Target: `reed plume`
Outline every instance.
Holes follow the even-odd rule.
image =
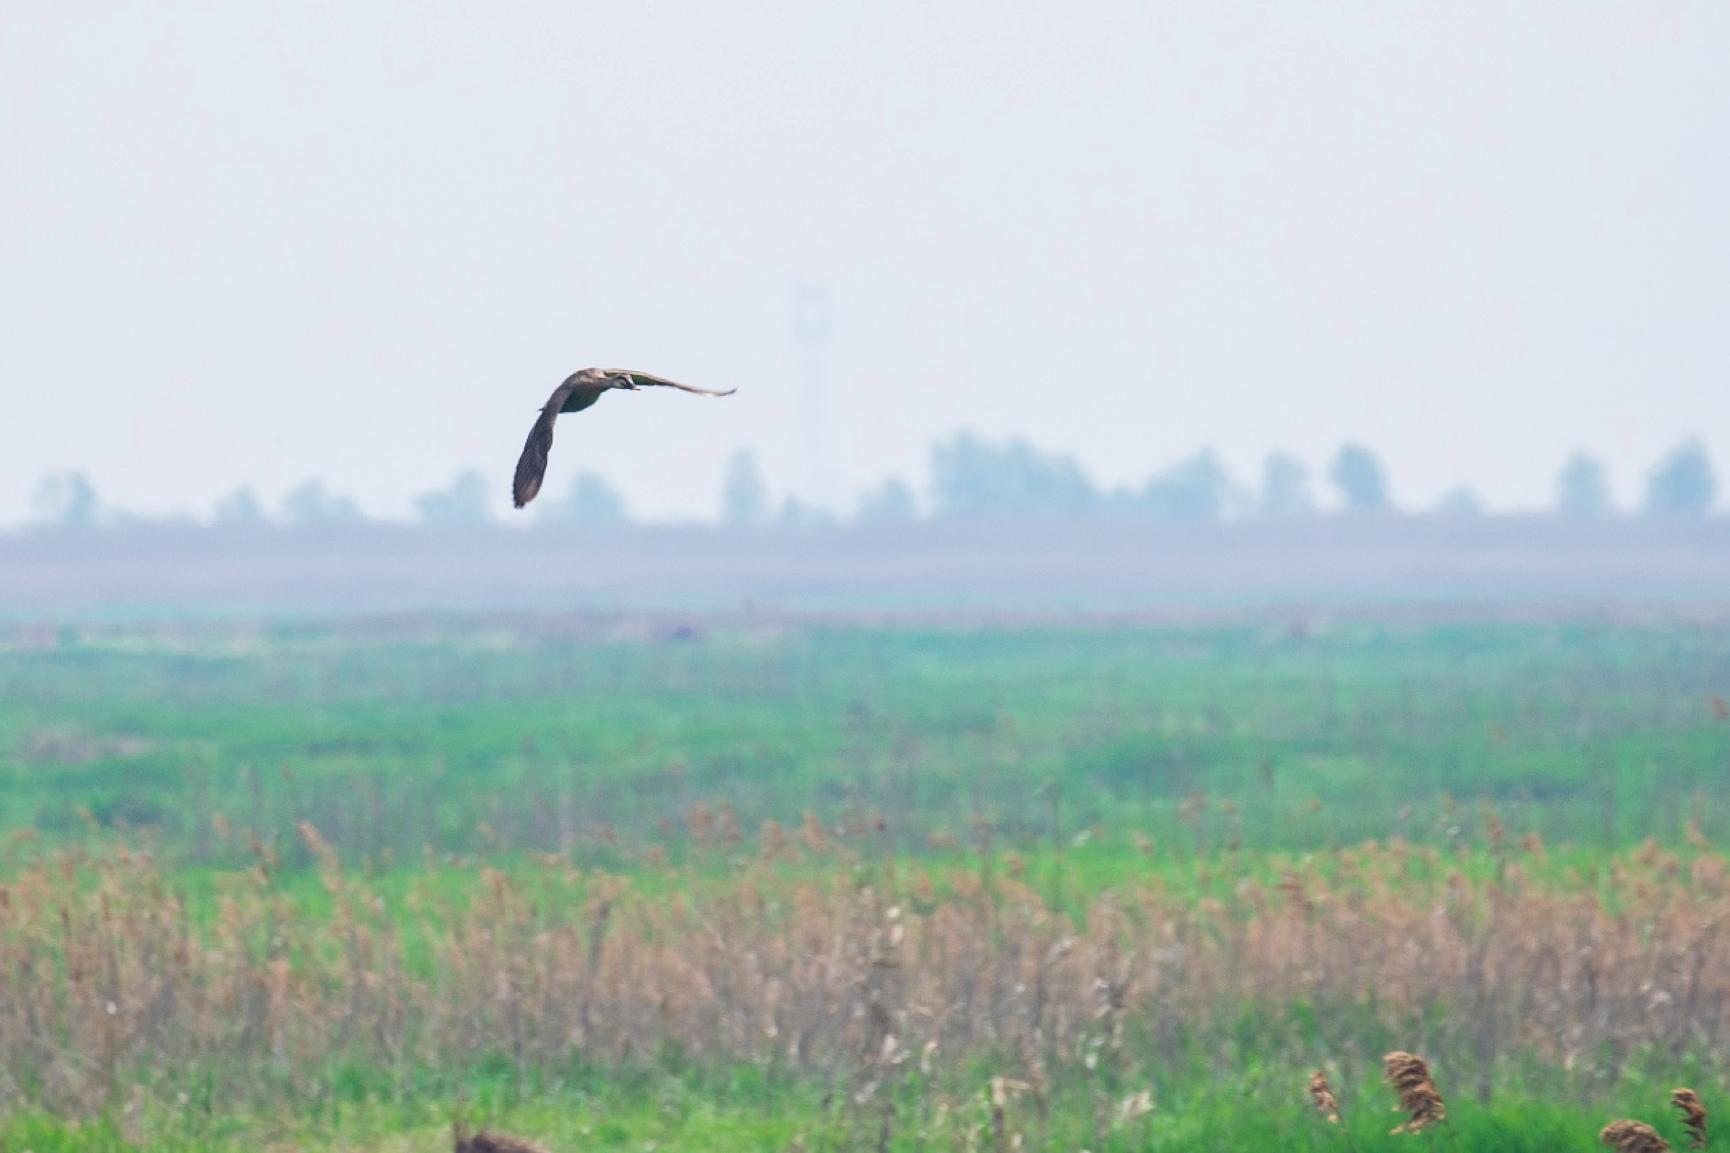
[[[1671,1103],[1678,1113],[1689,1136],[1689,1149],[1702,1151],[1707,1145],[1707,1112],[1697,1094],[1690,1088],[1675,1088],[1671,1094]]]
[[[1600,1142],[1619,1153],[1669,1153],[1671,1147],[1652,1127],[1641,1122],[1630,1120],[1618,1120],[1610,1123],[1600,1133]]]
[[[1340,1124],[1339,1105],[1324,1071],[1316,1070],[1310,1078],[1309,1093],[1317,1112],[1330,1124]]]
[[[1384,1080],[1397,1092],[1400,1110],[1408,1114],[1408,1120],[1391,1130],[1391,1134],[1417,1133],[1446,1120],[1445,1102],[1432,1081],[1427,1065],[1420,1057],[1400,1050],[1384,1055]]]

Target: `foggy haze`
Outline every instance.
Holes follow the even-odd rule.
[[[0,525],[22,522],[44,473],[86,470],[103,496],[132,511],[201,513],[242,483],[272,502],[310,476],[390,517],[467,467],[495,479],[498,509],[534,410],[566,372],[590,364],[629,366],[739,393],[723,403],[659,394],[620,395],[561,427],[548,487],[587,469],[606,475],[643,517],[712,516],[730,454],[754,448],[775,491],[812,495],[791,310],[795,284],[827,285],[835,329],[823,352],[829,500],[839,504],[889,473],[922,484],[930,443],[962,427],[1075,455],[1101,484],[1135,483],[1210,444],[1245,479],[1276,449],[1292,450],[1319,475],[1342,440],[1367,443],[1387,459],[1395,501],[1418,506],[1469,482],[1495,507],[1547,505],[1558,468],[1578,448],[1607,460],[1618,500],[1634,503],[1650,463],[1692,434],[1730,461],[1729,164],[1722,147],[1730,9],[1720,5],[1081,5],[1068,8],[967,3],[636,5],[8,6],[0,49],[0,312]]]

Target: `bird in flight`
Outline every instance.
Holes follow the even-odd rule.
[[[514,505],[520,509],[527,505],[540,491],[553,441],[553,427],[561,412],[574,413],[589,408],[609,389],[633,390],[647,386],[669,387],[705,396],[729,396],[737,389],[713,390],[695,387],[634,370],[587,368],[572,374],[552,393],[531,430],[516,468],[513,485]]]

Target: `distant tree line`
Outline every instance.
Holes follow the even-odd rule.
[[[725,465],[720,492],[720,522],[731,529],[800,528],[841,523],[877,526],[932,520],[1068,519],[1115,515],[1197,524],[1249,518],[1291,519],[1320,515],[1322,508],[1308,467],[1283,451],[1266,457],[1256,486],[1240,485],[1211,448],[1180,461],[1137,486],[1099,487],[1074,457],[1044,451],[1021,439],[994,441],[961,431],[931,448],[926,506],[906,480],[890,477],[865,493],[846,519],[789,497],[777,505],[753,453],[739,451]],[[312,479],[290,490],[272,511],[248,488],[237,489],[217,502],[209,523],[222,527],[326,528],[364,523],[365,517],[355,500]],[[1691,439],[1675,447],[1649,470],[1639,513],[1652,518],[1699,518],[1714,511],[1718,478],[1703,443]],[[616,529],[632,522],[619,490],[595,473],[578,473],[561,493],[545,493],[534,507],[536,521],[551,528]],[[1387,468],[1378,454],[1362,444],[1345,443],[1335,453],[1324,474],[1340,515],[1392,515],[1399,512],[1391,497]],[[105,505],[86,474],[70,472],[47,477],[34,498],[37,523],[70,530],[89,530],[139,521]],[[429,530],[459,530],[491,522],[493,492],[483,475],[471,470],[415,499],[416,521]],[[1555,479],[1553,514],[1585,521],[1618,515],[1603,462],[1578,452],[1565,461]],[[1440,517],[1483,516],[1484,505],[1471,488],[1450,490],[1430,512]]]
[[[930,509],[933,518],[1060,517],[1117,512],[1175,521],[1219,521],[1237,518],[1295,518],[1319,514],[1321,507],[1309,469],[1293,455],[1278,451],[1265,458],[1257,488],[1244,486],[1234,479],[1213,450],[1204,450],[1135,487],[1105,489],[1096,485],[1073,458],[1044,452],[1019,439],[995,444],[963,432],[936,446],[932,451]],[[1718,485],[1711,459],[1700,440],[1680,444],[1649,470],[1640,513],[1653,517],[1703,517],[1713,512]],[[1364,445],[1347,442],[1336,451],[1324,475],[1342,515],[1386,515],[1398,512],[1391,495],[1387,468],[1378,454]],[[1589,455],[1577,452],[1564,463],[1555,481],[1554,514],[1583,519],[1617,515],[1604,464]],[[1445,516],[1480,516],[1486,509],[1474,490],[1463,486],[1447,492],[1430,512]]]

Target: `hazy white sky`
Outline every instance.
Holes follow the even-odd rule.
[[[585,466],[605,473],[647,514],[708,514],[729,452],[753,446],[777,489],[804,483],[791,293],[801,279],[828,283],[836,317],[827,359],[828,458],[841,494],[891,471],[922,480],[929,441],[963,425],[1077,454],[1103,483],[1135,480],[1211,443],[1245,476],[1276,446],[1321,465],[1344,437],[1383,451],[1401,503],[1425,504],[1464,479],[1501,506],[1545,502],[1558,464],[1576,446],[1602,453],[1627,497],[1651,461],[1685,435],[1701,435],[1730,472],[1730,4],[1329,4],[916,2],[530,3],[6,4],[0,50],[0,523],[22,520],[42,473],[82,467],[111,501],[139,511],[200,511],[241,482],[271,499],[314,474],[379,514],[406,514],[415,495],[472,466],[496,478],[499,504],[533,410],[567,371],[590,364],[631,366],[741,392],[726,402],[663,394],[621,395],[562,427],[548,491]]]

